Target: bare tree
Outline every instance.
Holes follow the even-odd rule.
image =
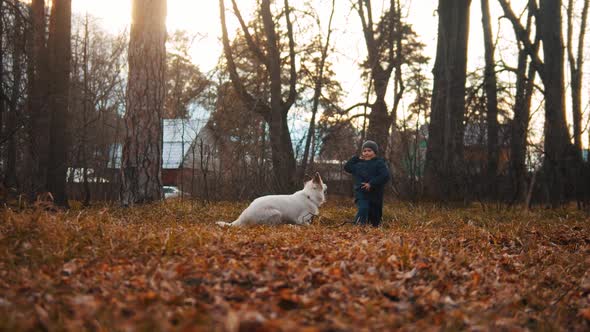
[[[544,85],[545,107],[545,120],[544,161],[543,168],[548,188],[549,200],[555,206],[564,201],[567,189],[568,180],[572,180],[569,173],[572,165],[567,164],[571,161],[573,146],[570,141],[565,113],[564,72],[564,44],[561,29],[562,25],[561,0],[541,0],[538,9],[534,0],[529,0],[529,10],[533,10],[536,18],[536,26],[543,49],[543,61],[539,56],[532,41],[528,38],[526,31],[519,21],[509,4],[506,0],[499,0],[506,16],[511,22],[520,42],[522,42],[524,47]]]
[[[246,89],[243,81],[238,72],[228,37],[225,13],[225,5],[224,0],[219,0],[224,50],[230,76],[234,89],[248,108],[262,115],[269,126],[272,159],[275,187],[278,192],[289,192],[295,187],[296,167],[295,158],[287,120],[288,113],[295,101],[297,96],[296,85],[297,79],[295,45],[292,23],[290,17],[291,10],[288,0],[284,0],[283,5],[284,14],[287,30],[286,36],[288,48],[287,56],[289,65],[288,78],[283,77],[282,68],[282,56],[280,46],[281,42],[272,13],[270,0],[264,0],[260,2],[259,12],[262,22],[263,41],[255,40],[243,19],[236,1],[232,0],[234,12],[238,19],[249,49],[263,65],[270,84],[270,100],[266,100],[262,96],[254,95]],[[288,81],[288,93],[283,93],[283,80]]]
[[[32,200],[39,192],[47,190],[47,173],[49,161],[50,124],[51,118],[48,106],[48,93],[47,89],[48,85],[48,65],[45,10],[45,0],[32,0],[31,5],[31,26],[32,46],[30,49],[28,74],[29,78],[29,110],[31,121],[29,129],[30,145],[30,167],[31,175],[26,177],[31,181],[28,185]]]
[[[493,37],[490,17],[489,4],[489,0],[481,0],[482,18],[482,23],[484,35],[485,65],[485,73],[484,80],[487,111],[487,144],[488,148],[487,159],[487,171],[490,188],[493,196],[495,196],[497,184],[496,178],[497,174],[499,153],[498,136],[498,111],[497,88],[497,84],[494,55],[495,49],[493,41]]]
[[[527,190],[526,185],[526,174],[527,176],[526,163],[527,139],[529,130],[531,99],[533,94],[536,71],[528,57],[522,42],[518,42],[519,47],[518,60],[518,64],[516,70],[516,81],[515,102],[513,108],[514,115],[511,124],[510,159],[510,165],[509,169],[513,194],[511,201],[515,202],[524,202],[526,197]],[[529,10],[524,33],[527,39],[530,39],[532,27],[533,10]],[[539,47],[539,37],[537,36],[532,47],[536,54]]]
[[[402,41],[404,33],[402,29],[400,2],[396,0],[390,0],[388,8],[379,22],[375,25],[373,18],[372,4],[370,0],[358,0],[356,8],[360,18],[367,50],[367,60],[366,65],[369,70],[371,79],[371,85],[374,89],[375,95],[375,100],[370,106],[369,123],[366,137],[378,141],[384,153],[387,149],[390,126],[396,122],[397,109],[404,91],[403,80],[401,76],[402,56]],[[385,98],[392,73],[396,69],[394,92],[394,103],[392,111],[389,111]]]
[[[427,148],[425,171],[425,189],[429,197],[441,200],[462,198],[462,189],[463,141],[464,128],[463,124],[465,108],[465,91],[468,33],[470,0],[452,1],[440,0],[438,8],[439,22],[437,52],[434,68],[434,82]]]
[[[306,139],[299,178],[301,180],[306,173],[308,165],[308,160],[310,152],[311,142],[315,134],[316,122],[316,116],[318,109],[322,92],[324,77],[324,72],[330,44],[330,40],[332,32],[332,24],[335,8],[335,0],[332,0],[332,4],[327,31],[326,39],[321,51],[320,58],[316,70],[312,110],[312,114]],[[318,26],[320,26],[319,17],[318,19]]]
[[[561,0],[541,0],[537,25],[543,44],[544,64],[541,77],[545,88],[545,157],[544,170],[548,178],[549,194],[550,201],[554,205],[561,203],[565,199],[567,174],[569,166],[568,161],[571,157],[570,153],[572,152],[570,138],[567,127],[565,112],[564,73],[564,45],[561,30],[562,25]]]
[[[588,14],[589,0],[584,0],[582,12],[581,22],[579,26],[579,30],[576,56],[574,56],[573,33],[573,24],[574,0],[568,0],[567,15],[567,50],[568,62],[570,67],[572,108],[573,118],[573,131],[574,145],[576,152],[577,158],[581,160],[582,156],[582,107],[581,103],[582,99],[582,85],[584,58],[584,47],[586,27]]]
[[[132,21],[129,48],[129,74],[127,96],[127,109],[125,115],[126,134],[123,147],[122,166],[122,182],[121,201],[124,206],[140,203],[145,203],[161,199],[162,131],[162,120],[165,99],[166,37],[166,29],[165,22],[167,6],[167,0],[134,0],[132,4]]]
[[[19,122],[19,102],[22,91],[21,86],[24,79],[23,74],[23,55],[25,51],[25,29],[23,19],[20,12],[14,12],[14,23],[12,35],[12,83],[10,91],[10,97],[8,101],[8,114],[5,129],[5,136],[7,140],[6,157],[6,165],[4,183],[5,186],[11,188],[19,188],[19,184],[17,172],[17,150]],[[4,104],[4,100],[7,100],[3,93],[0,103]]]
[[[49,73],[54,83],[50,85],[50,108],[51,112],[49,157],[48,172],[48,190],[54,195],[54,201],[57,205],[67,207],[68,205],[66,190],[67,156],[69,147],[68,130],[69,97],[70,79],[71,39],[71,0],[53,0],[51,10],[48,45]]]
[[[167,94],[166,92],[165,111],[164,118],[170,119],[175,118],[186,118],[190,117],[189,108],[211,83],[201,72],[198,66],[191,62],[190,56],[189,52],[192,40],[191,36],[185,31],[177,31],[170,35],[168,39],[166,81]]]
[[[6,105],[7,99],[6,94],[4,91],[4,75],[5,77],[4,69],[5,55],[4,57],[5,50],[4,43],[3,43],[5,27],[4,26],[4,0],[0,0],[0,139],[4,139],[4,127],[3,122],[4,118],[4,114],[6,111]],[[0,149],[0,158],[2,158],[2,149]],[[3,181],[6,182],[6,177],[5,175]]]

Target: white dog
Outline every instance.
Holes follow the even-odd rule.
[[[316,173],[311,181],[306,182],[303,189],[290,195],[272,195],[260,197],[254,200],[241,214],[237,219],[231,223],[223,222],[216,222],[221,226],[271,225],[287,224],[308,225],[311,223],[312,217],[318,215],[320,206],[325,202],[325,195],[327,187],[323,182],[319,174],[320,173]]]

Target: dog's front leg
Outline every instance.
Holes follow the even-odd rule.
[[[312,219],[313,221],[314,214],[310,213],[308,213],[301,215],[298,219],[298,224],[306,226],[311,225]]]

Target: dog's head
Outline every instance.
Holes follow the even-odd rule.
[[[318,203],[318,205],[322,205],[326,200],[327,185],[323,183],[320,174],[316,172],[312,179],[305,183],[304,190],[306,193],[313,201]]]

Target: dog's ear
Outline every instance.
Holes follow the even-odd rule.
[[[321,184],[323,183],[320,175],[319,172],[316,172],[313,178],[313,183],[317,184]]]

